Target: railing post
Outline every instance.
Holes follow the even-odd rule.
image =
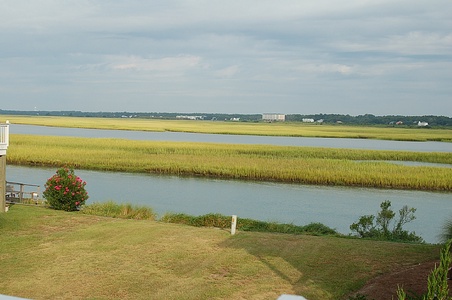
[[[0,124],[0,155],[6,155],[6,149],[8,148],[9,142],[9,121],[5,121],[7,122],[4,124]]]
[[[1,155],[0,158],[0,213],[2,213],[6,211],[6,155]]]
[[[6,121],[6,124],[0,124],[0,213],[5,212],[6,206],[6,151],[8,147],[9,143],[9,121]]]
[[[23,203],[24,185],[22,184],[20,184],[19,200],[20,203]]]

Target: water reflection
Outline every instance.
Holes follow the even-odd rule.
[[[90,195],[88,203],[112,200],[120,202],[151,206],[160,215],[169,212],[180,212],[195,215],[218,213],[229,215],[235,214],[243,218],[251,218],[266,221],[272,221],[305,225],[311,222],[321,222],[345,234],[349,233],[349,225],[358,220],[359,216],[378,213],[380,202],[390,199],[396,211],[404,205],[417,208],[415,221],[407,225],[407,229],[415,231],[428,242],[435,243],[445,221],[452,216],[452,194],[412,191],[385,190],[375,189],[326,187],[252,182],[150,175],[109,172],[100,172],[76,170],[77,175],[88,182],[86,187]],[[55,169],[29,167],[7,166],[7,180],[44,185],[45,181],[55,173]]]

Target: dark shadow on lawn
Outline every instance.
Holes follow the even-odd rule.
[[[371,279],[383,274],[388,274],[420,263],[424,261],[436,259],[437,251],[436,247],[423,246],[419,247],[404,243],[379,242],[328,236],[318,236],[262,233],[250,232],[239,232],[219,245],[224,248],[245,250],[256,258],[268,268],[268,272],[272,272],[291,285],[294,292],[309,299],[348,299],[347,295],[358,290]],[[399,278],[397,282],[403,283],[403,279]]]
[[[251,233],[241,232],[219,245],[222,247],[236,249],[244,249],[250,254],[254,256],[272,272],[292,286],[293,290],[286,293],[293,293],[304,296],[308,299],[319,299],[332,298],[337,299],[336,296],[341,295],[341,288],[332,290],[327,282],[329,277],[328,273],[335,272],[336,267],[330,267],[330,260],[323,257],[328,256],[329,251],[325,251],[328,247],[329,242],[324,242],[325,238],[307,236],[279,234],[275,234],[269,239],[267,234]]]

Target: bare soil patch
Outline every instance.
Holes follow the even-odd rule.
[[[435,264],[439,265],[439,261],[433,261],[404,268],[391,273],[382,275],[371,280],[362,288],[353,295],[359,294],[367,296],[367,299],[372,300],[380,300],[397,299],[396,291],[398,286],[402,287],[408,295],[421,295],[427,292],[427,280],[430,273],[435,268]]]

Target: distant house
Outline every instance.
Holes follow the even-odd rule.
[[[175,117],[177,118],[176,119],[194,120],[203,120],[204,118],[203,116],[199,116],[183,115],[179,115]]]
[[[421,127],[425,127],[429,125],[428,122],[423,122],[419,121],[417,125]]]
[[[262,114],[262,120],[265,121],[285,121],[285,115],[283,114],[273,114],[265,113],[267,114]]]
[[[308,118],[304,118],[303,117],[302,122],[309,123],[313,123],[314,121],[314,119]]]

